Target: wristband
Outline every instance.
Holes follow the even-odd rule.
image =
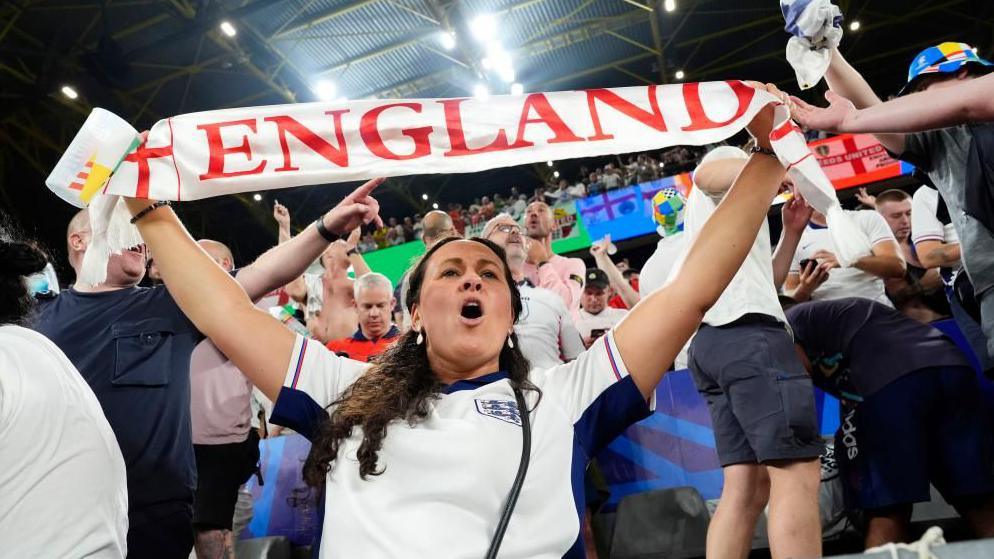
[[[142,218],[156,209],[160,207],[172,205],[170,201],[157,201],[142,210],[130,219],[130,223],[134,224]]]
[[[315,225],[318,232],[328,243],[332,243],[336,241],[341,239],[341,236],[334,233],[328,229],[325,225],[323,219],[323,215],[315,221]]]
[[[754,145],[748,150],[752,153],[760,153],[774,158],[779,160],[779,159],[773,150],[769,148],[765,148],[758,145]]]

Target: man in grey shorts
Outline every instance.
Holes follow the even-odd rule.
[[[689,363],[694,382],[708,404],[714,428],[717,449],[725,480],[719,504],[708,530],[707,557],[747,557],[758,517],[769,501],[768,535],[773,558],[821,556],[821,529],[818,510],[821,444],[818,433],[812,384],[795,352],[775,288],[768,226],[764,223],[744,263],[714,307],[709,310],[689,349]],[[748,156],[739,148],[720,147],[707,154],[695,173],[695,187],[688,201],[684,228],[691,237],[700,230],[743,166]],[[789,261],[796,247],[797,234],[778,246],[778,255]],[[785,212],[800,214],[811,212],[796,201]]]

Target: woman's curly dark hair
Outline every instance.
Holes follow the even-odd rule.
[[[363,438],[357,453],[360,476],[379,475],[384,471],[378,464],[378,457],[388,425],[394,420],[403,420],[412,426],[428,416],[431,400],[438,398],[444,387],[429,366],[426,344],[416,344],[417,332],[411,330],[400,337],[397,342],[375,359],[372,365],[336,401],[329,405],[330,415],[321,426],[302,469],[308,486],[322,487],[333,462],[337,459],[342,443],[352,435],[354,428],[361,427]],[[499,368],[508,373],[512,385],[523,390],[539,391],[528,379],[529,365],[515,342],[514,348],[503,345],[499,358]],[[410,273],[410,288],[404,303],[408,308],[419,301],[426,268],[433,254],[448,243],[462,239],[450,238],[438,242],[423,256]],[[504,264],[505,280],[510,289],[513,317],[515,323],[523,309],[518,287],[508,268],[504,251],[501,247],[486,239],[473,238],[469,240],[485,245],[494,252]]]
[[[16,239],[11,232],[12,225],[3,225],[6,220],[0,213],[0,325],[21,323],[30,310],[32,301],[24,277],[40,271],[47,265],[47,257],[34,243]]]

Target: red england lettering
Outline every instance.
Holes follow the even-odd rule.
[[[244,154],[248,161],[252,161],[252,151],[247,135],[242,136],[243,142],[236,146],[227,147],[223,145],[223,140],[221,134],[221,128],[235,126],[247,126],[252,133],[256,133],[256,123],[255,119],[240,120],[198,125],[197,129],[204,130],[207,138],[209,153],[209,161],[207,173],[199,175],[200,181],[222,178],[241,176],[261,173],[265,167],[267,162],[263,160],[253,169],[233,171],[225,171],[225,156],[235,154]]]
[[[468,148],[461,118],[461,103],[468,99],[461,99],[446,99],[437,101],[443,105],[446,121],[446,126],[451,148],[442,155],[446,157],[469,155],[494,151],[510,150],[505,129],[499,129],[493,142],[479,148]]]
[[[524,140],[525,130],[529,124],[544,124],[553,132],[554,137],[546,142],[550,144],[585,141],[582,137],[577,136],[565,123],[552,107],[544,94],[540,93],[534,93],[527,96],[524,102],[518,125],[516,138],[510,148],[514,149],[533,146],[533,142]],[[529,118],[533,109],[537,115],[537,118]]]
[[[729,119],[723,122],[716,122],[710,119],[705,112],[701,101],[698,83],[683,83],[683,95],[690,120],[690,124],[681,128],[684,131],[696,131],[723,127],[741,117],[746,111],[755,93],[755,89],[737,80],[725,81],[735,94],[738,102],[738,107],[734,115]]]
[[[429,137],[433,131],[433,127],[429,126],[399,130],[401,134],[410,138],[414,141],[415,150],[411,153],[404,155],[391,151],[384,143],[379,127],[379,118],[382,113],[391,108],[400,107],[411,109],[416,113],[420,113],[422,109],[421,103],[394,103],[373,108],[362,116],[360,122],[360,135],[372,154],[384,159],[397,160],[405,160],[423,157],[430,154],[431,149]]]
[[[603,89],[592,89],[586,91],[588,108],[591,116],[595,134],[586,138],[591,141],[609,140],[614,138],[613,134],[604,133],[595,101],[601,101],[617,111],[624,114],[632,119],[655,129],[660,132],[666,132],[667,128],[656,95],[656,85],[648,85],[647,90],[650,110],[645,110],[609,90]]]
[[[348,108],[340,110],[328,111],[324,114],[332,115],[337,143],[337,148],[292,117],[288,116],[282,116],[265,117],[263,121],[272,122],[276,125],[283,156],[283,166],[275,169],[276,172],[295,171],[300,167],[293,166],[291,160],[291,154],[288,143],[287,134],[291,135],[330,162],[340,167],[348,167],[348,152],[341,124],[342,114],[349,112]]]

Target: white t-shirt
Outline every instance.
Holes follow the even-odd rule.
[[[4,557],[77,557],[122,558],[127,553],[128,501],[125,466],[118,443],[93,392],[63,352],[44,336],[21,326],[0,325],[0,554]]]
[[[862,297],[893,307],[886,295],[884,282],[881,278],[853,267],[847,268],[834,268],[830,270],[828,279],[812,293],[812,300],[830,300],[851,297]],[[814,254],[820,250],[827,250],[834,254],[838,253],[828,228],[810,223],[803,232],[790,267],[790,274],[800,274],[800,260],[813,258]],[[896,239],[885,219],[875,210],[861,210],[848,212],[852,222],[870,239],[872,247],[889,241],[896,243]]]
[[[428,417],[412,426],[405,421],[390,422],[377,460],[384,473],[361,480],[356,455],[361,439],[360,429],[344,442],[327,478],[321,558],[375,558],[482,557],[487,549],[519,465],[522,444],[521,419],[507,374],[500,372],[454,383],[429,404]],[[653,408],[642,397],[620,357],[610,333],[570,363],[544,370],[533,370],[529,377],[542,392],[525,391],[532,426],[531,461],[499,555],[504,559],[548,559],[583,555],[580,519],[584,509],[583,473],[589,459],[631,424],[647,416]],[[367,365],[336,356],[321,345],[298,336],[283,387],[272,417],[310,438],[326,416],[324,409],[358,377]]]
[[[911,219],[912,226],[911,231],[911,238],[913,245],[923,241],[933,240],[953,244],[959,244],[959,238],[952,223],[943,224],[937,216],[939,196],[938,191],[928,186],[921,186],[913,195]]]
[[[639,276],[639,291],[641,298],[644,298],[667,283],[671,272],[682,259],[682,254],[688,249],[690,236],[685,233],[679,233],[674,235],[663,237],[658,241],[656,249],[642,267]]]
[[[690,235],[683,232],[677,234],[664,237],[660,239],[654,252],[642,267],[639,278],[639,289],[640,297],[644,299],[668,282],[674,269],[680,264],[689,246]],[[687,367],[688,359],[688,350],[692,337],[684,346],[674,360],[674,369],[679,370]]]
[[[581,338],[561,298],[550,290],[522,284],[519,288],[522,301],[522,312],[515,327],[515,331],[521,350],[533,369],[547,369],[576,358],[584,349]]]
[[[703,323],[713,326],[721,326],[730,323],[747,314],[756,313],[773,317],[786,324],[786,319],[779,301],[773,279],[772,254],[768,224],[765,219],[742,265],[713,307],[705,314]],[[684,235],[694,236],[698,234],[718,206],[713,199],[695,188],[691,191],[685,216]],[[686,255],[685,250],[680,265]],[[671,274],[677,272],[675,267]]]
[[[612,328],[627,315],[628,310],[615,308],[606,306],[599,314],[592,314],[581,308],[576,313],[575,325],[581,336],[585,340],[591,337],[592,330],[608,330]]]

